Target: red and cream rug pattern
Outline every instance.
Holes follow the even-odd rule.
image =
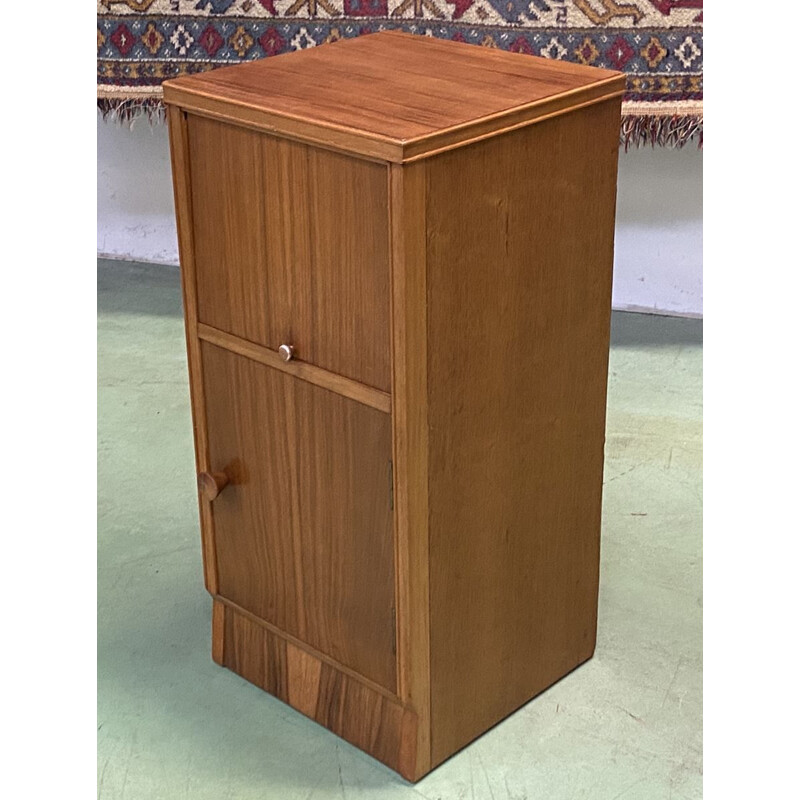
[[[161,82],[167,78],[320,45],[343,38],[391,29],[619,70],[627,74],[627,89],[624,101],[621,140],[625,145],[649,144],[680,146],[692,139],[702,143],[702,113],[703,17],[702,0],[99,0],[97,20],[98,106],[104,114],[127,120],[138,113],[161,114]]]

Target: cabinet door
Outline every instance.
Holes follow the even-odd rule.
[[[199,321],[275,350],[283,344],[293,345],[296,358],[385,391],[390,391],[388,195],[387,167],[189,114],[188,121]]]
[[[230,483],[212,504],[220,595],[392,691],[396,688],[394,645],[394,564],[390,483],[391,431],[389,415],[204,342],[202,352],[211,469],[227,473]]]

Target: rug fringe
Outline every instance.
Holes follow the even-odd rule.
[[[160,97],[148,97],[144,98],[97,98],[97,105],[104,121],[109,121],[115,123],[132,125],[135,120],[145,116],[151,124],[163,123],[166,118],[166,109]]]
[[[623,116],[620,134],[620,143],[627,153],[630,147],[640,147],[648,144],[652,146],[682,148],[692,140],[696,140],[698,148],[703,148],[703,117],[699,115],[677,115],[637,115]]]
[[[697,142],[697,146],[701,149],[703,140],[703,117],[698,115],[654,115],[627,115],[622,118],[620,133],[620,143],[627,152],[631,147],[652,146],[682,148],[694,138]],[[150,124],[164,123],[165,117],[165,107],[160,97],[147,97],[145,98],[98,98],[97,103],[103,119],[117,123],[131,125],[136,119],[146,116]]]

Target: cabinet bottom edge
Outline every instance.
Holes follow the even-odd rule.
[[[465,732],[463,736],[454,737],[442,744],[438,744],[434,735],[431,745],[431,771],[437,768],[454,756],[470,746],[485,735],[490,735],[493,729],[519,712],[530,703],[536,702],[539,697],[593,658],[595,650],[595,646],[593,642],[590,648],[562,664],[535,684],[531,685],[525,694],[510,702],[488,719],[484,719],[480,724]]]
[[[413,710],[379,692],[264,627],[215,597],[212,618],[212,656],[214,660],[326,728],[389,767],[411,782],[421,778],[416,750],[418,719]]]

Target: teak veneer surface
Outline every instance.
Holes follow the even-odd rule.
[[[219,594],[279,629],[299,639],[391,691],[397,690],[393,618],[394,600],[394,552],[389,490],[391,449],[390,417],[386,414],[203,341],[202,349],[210,469],[227,474],[230,482],[213,502]]]
[[[386,167],[191,115],[187,119],[192,188],[198,321],[277,351],[282,343],[294,346],[296,360],[314,365],[386,392],[390,389],[388,205]]]
[[[427,312],[430,631],[432,762],[438,763],[592,655],[595,643],[602,483],[616,178],[618,99],[427,160]]]
[[[413,780],[419,778],[592,655],[596,633],[603,453],[619,120],[624,75],[391,31],[165,83],[181,256],[206,586],[213,597],[212,657]],[[294,345],[296,358],[283,362],[277,347]]]
[[[386,31],[164,82],[165,101],[222,119],[232,120],[283,135],[381,159],[400,162],[420,157],[615,94],[623,92],[625,77],[618,72],[455,42]]]
[[[405,776],[415,773],[417,719],[414,712],[397,701],[373,689],[265,628],[252,619],[226,604],[215,600],[213,619],[217,661],[373,756]]]

